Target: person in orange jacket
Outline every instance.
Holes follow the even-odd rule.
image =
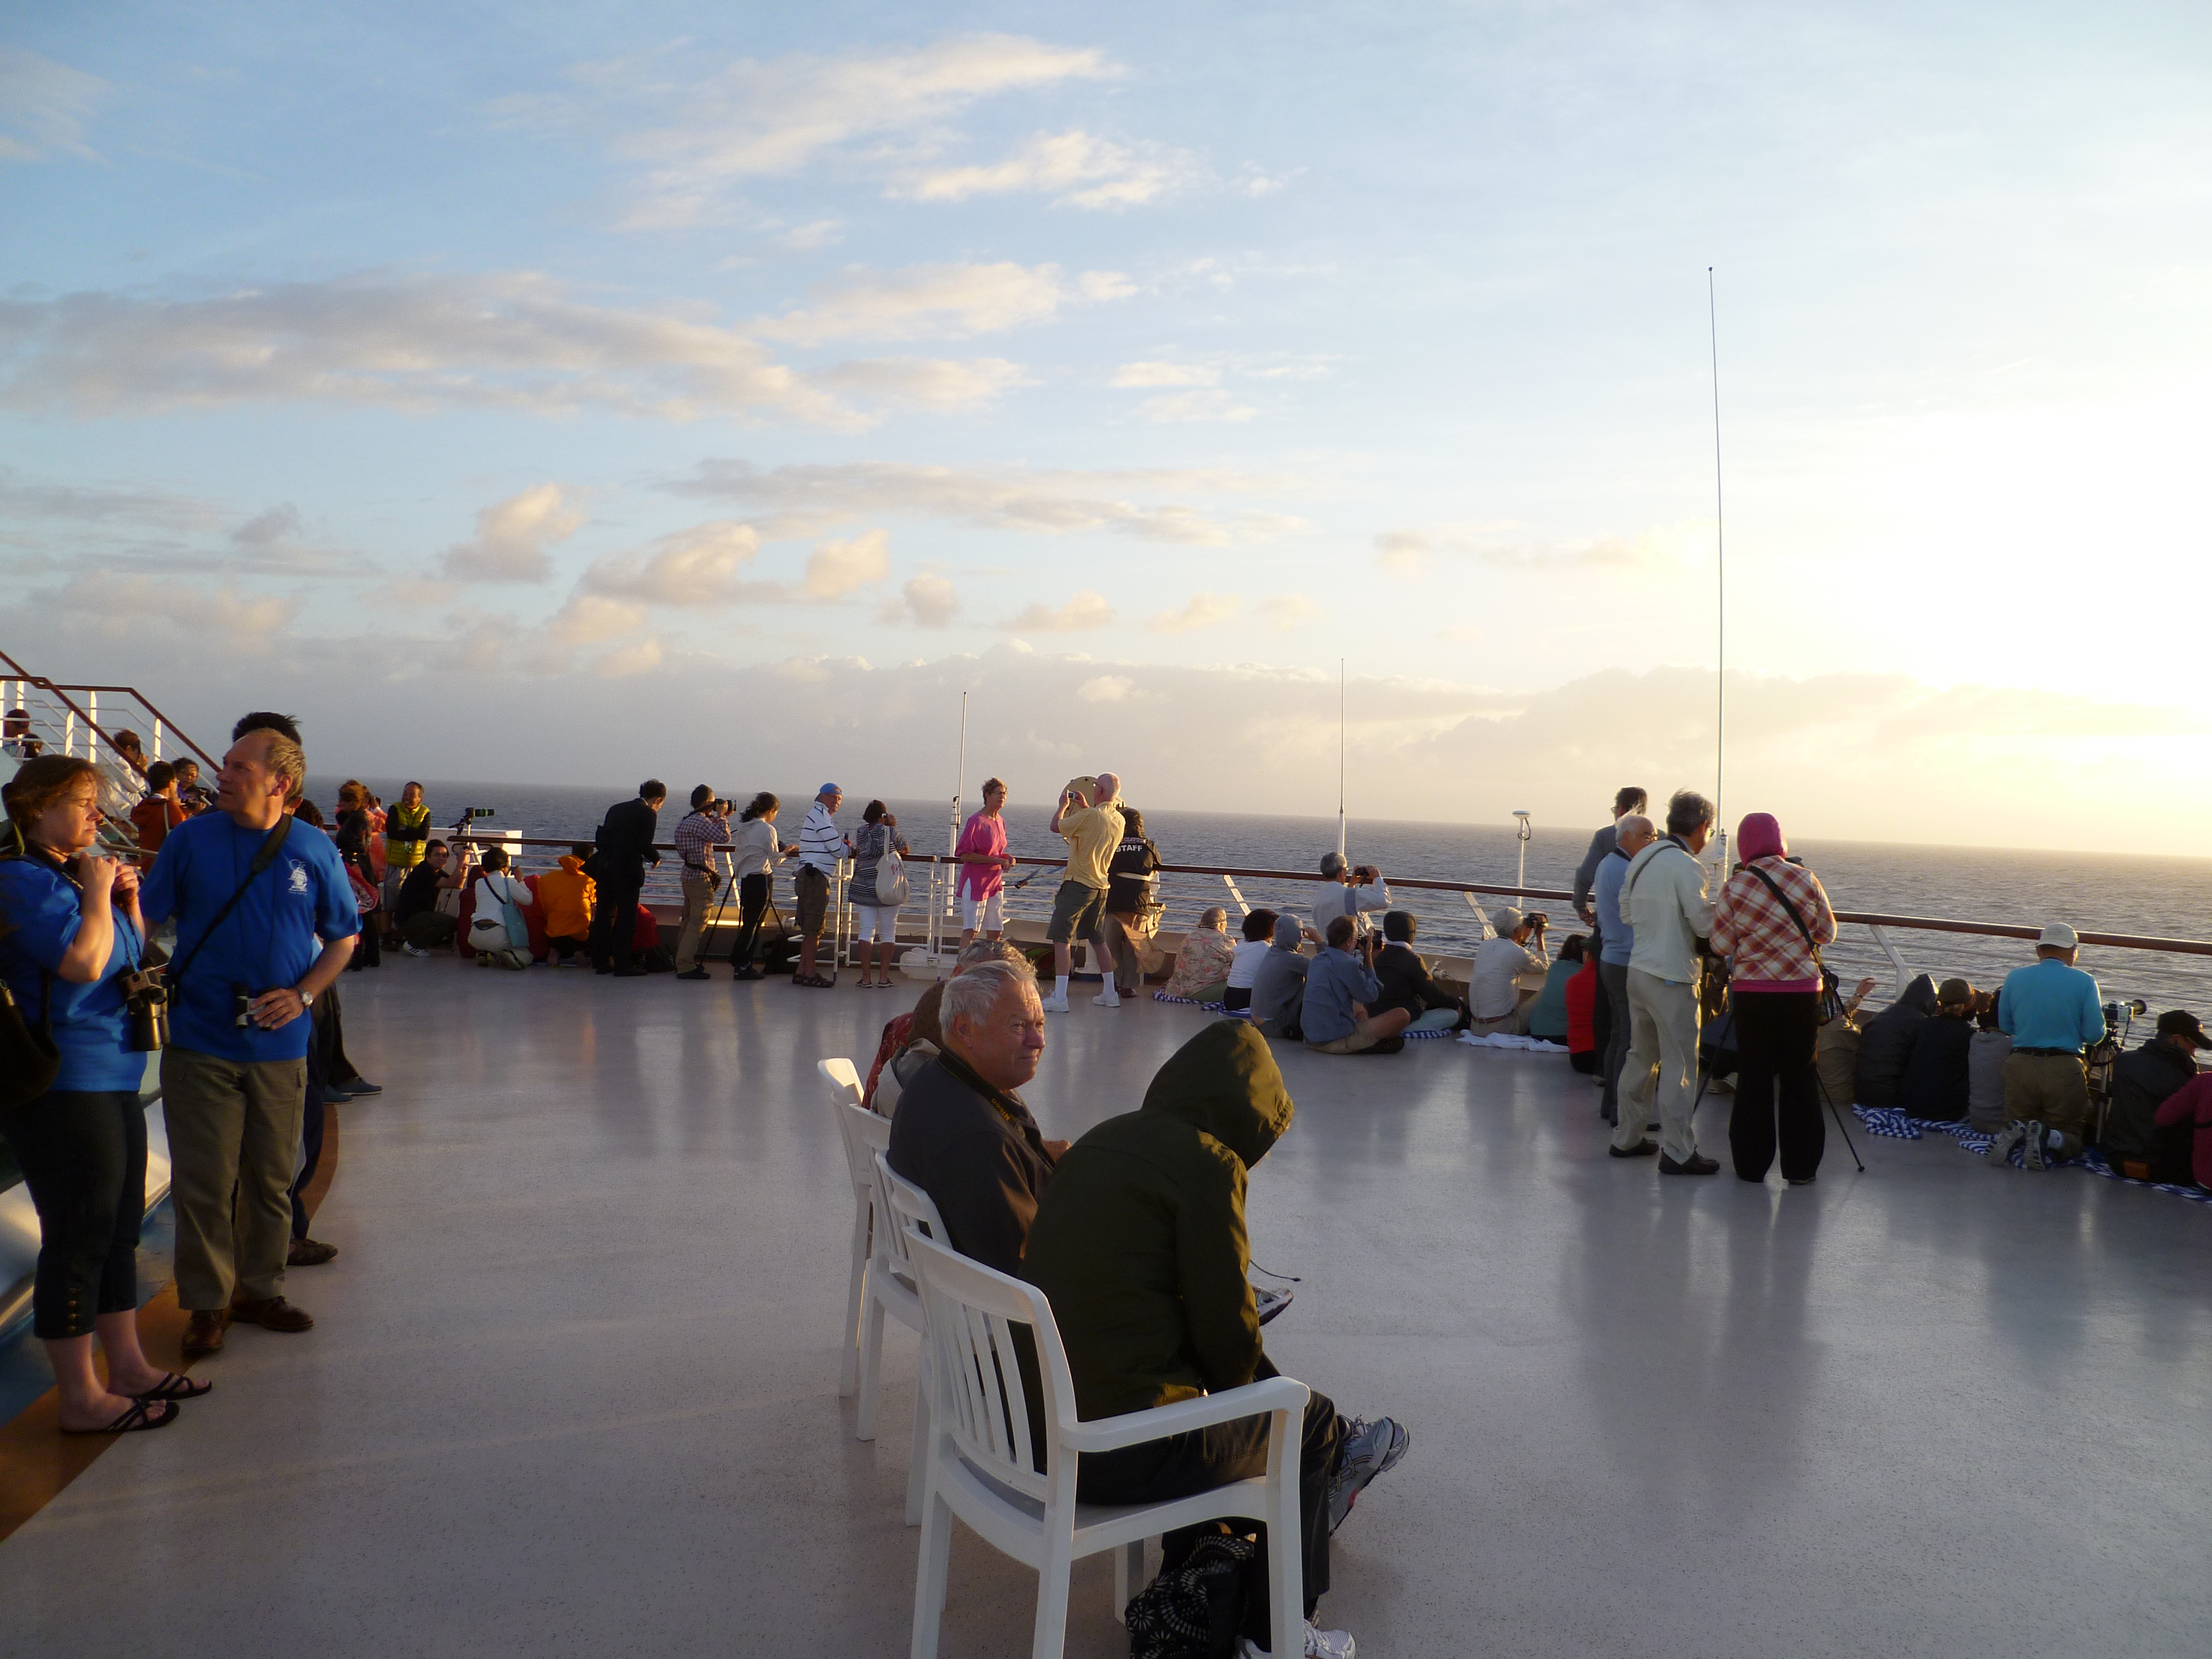
[[[594,850],[590,845],[579,843],[558,860],[558,867],[536,878],[538,902],[544,917],[547,945],[553,953],[556,967],[587,966],[587,937],[596,896],[595,883],[583,872],[583,864]]]

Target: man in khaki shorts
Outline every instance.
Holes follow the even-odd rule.
[[[1067,1012],[1066,994],[1072,963],[1071,941],[1079,936],[1090,941],[1093,964],[1108,963],[1102,930],[1109,883],[1109,865],[1123,836],[1124,822],[1115,805],[1120,781],[1114,773],[1100,773],[1095,780],[1075,778],[1064,791],[1049,827],[1068,842],[1068,854],[1064,878],[1057,891],[1047,936],[1054,947],[1056,980],[1053,994],[1042,1003],[1046,1012]],[[1120,1006],[1108,964],[1103,990],[1093,1001],[1103,1006]]]
[[[2007,1169],[2013,1148],[2021,1149],[2024,1169],[2037,1172],[2080,1155],[2090,1111],[2083,1051],[2106,1036],[2100,990],[2093,976],[2075,966],[2080,939],[2071,926],[2052,922],[2039,936],[2036,963],[2014,970],[2005,980],[1998,1001],[1998,1028],[2014,1040],[2003,1069],[2008,1126],[1994,1139],[1987,1154],[1991,1168]]]

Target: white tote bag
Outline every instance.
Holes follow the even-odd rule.
[[[878,908],[898,908],[908,902],[911,891],[902,860],[896,850],[893,830],[879,823],[875,827],[884,836],[884,847],[875,879],[875,903]]]

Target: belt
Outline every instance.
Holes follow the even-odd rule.
[[[2055,1048],[2017,1047],[2012,1052],[2021,1054],[2039,1057],[2062,1057],[2078,1059],[2081,1056],[2078,1049]]]

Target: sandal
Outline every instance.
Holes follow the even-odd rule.
[[[179,1401],[198,1398],[212,1391],[212,1380],[196,1380],[179,1373],[164,1373],[163,1381],[153,1389],[131,1396],[139,1401]]]
[[[804,976],[794,975],[792,982],[796,986],[811,988],[834,988],[834,981],[817,974]]]
[[[180,1415],[180,1407],[173,1401],[139,1399],[128,1411],[103,1427],[93,1429],[63,1429],[62,1433],[79,1435],[112,1435],[167,1427]]]

